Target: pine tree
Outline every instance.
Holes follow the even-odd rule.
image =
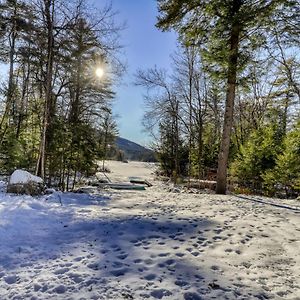
[[[277,156],[274,169],[268,170],[263,174],[264,184],[266,188],[269,192],[273,194],[279,187],[284,188],[287,197],[296,193],[300,194],[300,122],[298,122],[290,132],[286,135],[283,145],[283,152]]]
[[[16,70],[16,64],[24,35],[30,30],[30,20],[31,15],[29,7],[24,1],[12,0],[7,0],[0,4],[0,16],[1,32],[0,39],[2,44],[2,48],[0,54],[0,60],[8,63],[9,67],[8,80],[6,91],[6,98],[4,112],[0,124],[1,137],[0,142],[1,143],[8,127],[14,125],[13,122],[16,118],[17,114],[18,98],[19,98],[18,91]]]
[[[282,143],[283,137],[281,128],[278,124],[274,123],[262,127],[252,132],[247,142],[242,147],[241,145],[240,153],[231,165],[231,175],[240,186],[245,187],[256,192],[262,192],[263,175],[268,171],[274,168],[277,155],[282,151]]]
[[[227,86],[225,110],[223,128],[218,164],[217,187],[217,193],[226,193],[226,188],[227,168],[229,153],[232,124],[233,124],[234,104],[238,74],[239,70],[244,66],[255,49],[256,49],[264,43],[264,34],[263,29],[267,28],[270,24],[270,20],[279,9],[282,12],[297,7],[298,1],[289,0],[263,1],[254,1],[233,0],[227,1],[215,0],[207,1],[185,0],[181,1],[177,0],[158,0],[160,14],[157,25],[161,29],[166,30],[172,28],[179,32],[181,38],[185,43],[198,45],[203,53],[204,57],[214,65],[213,71],[222,75],[226,78]]]

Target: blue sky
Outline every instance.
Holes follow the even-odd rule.
[[[162,32],[155,27],[157,15],[157,0],[107,0],[107,2],[98,0],[94,0],[95,5],[101,7],[111,1],[114,11],[118,12],[115,18],[116,22],[120,24],[126,22],[126,28],[121,33],[121,38],[120,42],[124,47],[123,51],[127,66],[127,71],[124,75],[121,83],[116,88],[117,94],[114,105],[114,114],[121,116],[117,119],[120,136],[138,143],[145,146],[150,143],[150,138],[148,134],[144,132],[141,122],[144,113],[143,100],[143,96],[146,92],[142,87],[138,87],[133,84],[135,79],[134,75],[138,69],[145,69],[153,67],[156,65],[161,68],[169,69],[171,64],[170,55],[175,52],[176,44],[176,34],[173,32]],[[8,67],[1,63],[0,68],[1,68],[0,79],[3,79],[3,70]]]
[[[117,94],[114,107],[114,113],[120,115],[118,121],[120,136],[141,144],[146,145],[149,141],[149,137],[143,130],[141,122],[144,113],[143,100],[144,89],[133,84],[134,80],[134,75],[137,69],[145,69],[156,66],[167,69],[170,68],[170,55],[175,51],[176,43],[176,36],[174,32],[162,32],[155,27],[157,13],[156,0],[112,0],[113,8],[119,12],[116,20],[120,22],[126,21],[127,27],[121,34],[121,44],[125,46],[124,50],[128,68],[126,73],[123,78],[122,83],[116,88]]]

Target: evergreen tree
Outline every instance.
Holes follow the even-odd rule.
[[[231,165],[230,173],[234,180],[239,183],[243,187],[245,187],[257,192],[257,191],[261,192],[262,190],[263,177],[266,172],[274,168],[277,155],[281,152],[283,136],[281,127],[277,124],[274,123],[260,128],[252,132],[247,142],[241,146],[240,153]]]
[[[245,65],[254,50],[263,44],[264,29],[271,25],[269,20],[277,14],[275,14],[279,9],[282,13],[298,6],[298,1],[289,0],[265,1],[251,1],[235,0],[227,1],[215,0],[207,1],[185,0],[181,1],[175,0],[158,0],[160,14],[157,25],[164,30],[172,28],[179,32],[181,39],[188,44],[198,44],[207,60],[211,62],[214,66],[213,71],[219,73],[225,77],[227,82],[227,87],[223,131],[219,155],[217,182],[217,193],[226,193],[226,188],[227,166],[229,154],[231,132],[233,119],[235,94],[239,70]]]
[[[16,64],[19,54],[19,50],[22,44],[22,40],[26,34],[31,28],[30,21],[31,13],[28,5],[25,1],[11,0],[7,0],[0,4],[0,19],[1,29],[0,40],[2,44],[0,55],[0,60],[7,63],[9,68],[8,77],[8,82],[5,93],[4,111],[0,123],[0,144],[9,126],[15,126],[14,121],[16,120],[17,114],[18,98],[20,98],[19,92],[17,84]]]
[[[287,135],[284,141],[283,148],[283,152],[277,156],[276,160],[276,164],[274,169],[268,170],[263,174],[264,185],[268,191],[272,194],[280,187],[284,188],[287,197],[296,193],[300,194],[300,121],[296,125]]]
[[[0,89],[4,109],[0,116],[0,134],[1,166],[4,171],[10,172],[15,168],[25,167],[32,171],[35,170],[51,184],[57,184],[63,189],[72,188],[71,182],[76,183],[79,174],[88,174],[95,169],[94,159],[101,157],[100,144],[98,137],[98,130],[102,130],[102,120],[106,111],[110,109],[110,101],[114,96],[112,89],[113,82],[120,73],[109,58],[118,56],[116,52],[119,48],[117,42],[120,29],[113,21],[112,7],[108,5],[91,18],[85,0],[80,0],[70,3],[60,0],[40,0],[34,1],[9,0],[0,2],[0,38],[3,43],[0,53],[0,59],[9,65],[9,83],[6,89]],[[95,78],[95,67],[108,65],[104,78]],[[8,89],[14,93],[7,95]]]
[[[107,110],[104,114],[104,115],[101,121],[99,133],[98,133],[100,145],[100,158],[101,156],[103,162],[102,167],[103,171],[105,168],[105,161],[109,155],[109,151],[110,149],[113,145],[115,141],[115,139],[118,134],[117,125],[115,120],[113,116],[112,115],[110,110]]]

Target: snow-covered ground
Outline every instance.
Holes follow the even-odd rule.
[[[153,180],[153,165],[132,162],[128,163],[108,162],[111,173],[107,175],[114,181],[127,181],[129,176],[138,176],[149,179],[155,186],[142,191],[96,191],[90,195],[69,193],[35,197],[5,194],[5,184],[1,185],[0,200],[0,299],[177,299],[194,300],[203,299],[300,299],[300,201],[268,199],[261,199],[265,204],[230,195],[226,196],[207,194],[178,193],[167,184]],[[270,204],[284,204],[280,208]]]

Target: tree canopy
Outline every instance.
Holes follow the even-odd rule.
[[[178,32],[181,42],[186,45],[196,45],[201,53],[203,59],[212,75],[226,79],[226,96],[222,138],[219,153],[217,183],[217,193],[226,193],[226,182],[231,134],[233,124],[236,89],[242,78],[242,73],[249,62],[255,58],[255,50],[267,46],[271,39],[270,30],[279,22],[285,24],[293,18],[299,21],[299,12],[298,1],[289,0],[259,1],[234,0],[224,1],[216,0],[198,1],[158,0],[159,13],[157,26],[163,30],[173,29]],[[294,29],[292,24],[288,24],[290,29],[285,34],[287,40],[292,41],[297,33]]]

